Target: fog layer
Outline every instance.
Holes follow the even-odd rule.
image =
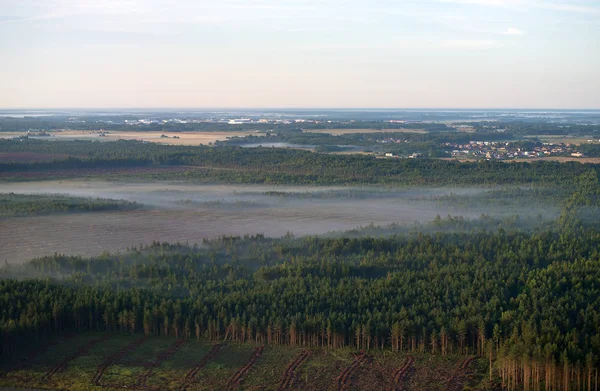
[[[498,207],[493,205],[457,208],[439,201],[440,197],[451,194],[461,197],[472,197],[483,193],[487,189],[405,189],[338,187],[200,185],[180,183],[132,183],[85,181],[48,181],[44,182],[12,183],[0,185],[0,192],[48,194],[65,194],[82,197],[96,197],[127,200],[144,204],[146,208],[141,210],[117,212],[101,212],[10,218],[0,219],[0,233],[1,261],[18,262],[56,253],[96,255],[106,251],[121,251],[127,248],[157,241],[199,243],[202,239],[230,235],[261,234],[277,237],[290,233],[297,235],[322,234],[334,231],[344,231],[369,225],[409,224],[415,222],[424,223],[432,221],[437,215],[460,215],[471,218],[481,215],[504,216],[513,214],[556,213],[546,206],[519,205]]]

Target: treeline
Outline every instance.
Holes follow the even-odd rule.
[[[545,121],[541,121],[537,119],[533,119],[528,121],[490,121],[472,122],[464,123],[475,128],[477,132],[488,132],[492,129],[501,129],[516,136],[535,135],[552,135],[581,136],[600,135],[600,125],[596,124],[565,123],[561,123]],[[594,122],[592,119],[590,122]]]
[[[81,117],[57,116],[50,117],[46,116],[18,118],[4,117],[0,118],[0,132],[51,131],[66,129],[95,131],[128,131],[151,132],[178,132],[201,131],[205,132],[240,131],[268,131],[272,130],[279,131],[284,131],[306,129],[355,129],[359,128],[372,129],[423,129],[434,132],[453,130],[446,125],[439,123],[391,123],[379,120],[336,121],[317,123],[255,123],[244,123],[232,125],[227,123],[207,122],[193,122],[183,123],[179,122],[135,123],[125,123],[126,120],[136,120],[140,117],[126,116],[85,116]]]
[[[5,217],[26,216],[48,214],[74,212],[133,210],[143,206],[135,202],[97,198],[74,197],[56,194],[45,195],[29,194],[0,193],[0,218]]]
[[[361,147],[372,151],[387,152],[402,155],[406,155],[414,153],[421,153],[429,157],[438,157],[448,156],[448,152],[453,148],[444,145],[444,143],[468,143],[473,140],[482,141],[504,141],[513,140],[513,135],[509,133],[490,132],[478,133],[477,135],[453,131],[449,128],[442,132],[426,132],[422,133],[408,132],[387,132],[383,130],[379,133],[352,133],[335,136],[327,133],[313,133],[308,129],[292,131],[279,131],[275,133],[270,133],[266,136],[250,135],[243,137],[233,137],[224,141],[216,141],[215,146],[233,146],[258,143],[281,142],[297,145],[303,145],[314,146],[318,152],[333,152],[347,150],[348,147]],[[401,142],[392,142],[382,143],[383,140],[401,140]]]
[[[92,258],[52,256],[3,270],[4,279],[0,280],[0,328],[3,334],[2,352],[6,360],[19,345],[53,332],[93,330],[218,340],[249,341],[282,345],[334,348],[350,345],[358,349],[385,349],[442,354],[476,354],[489,357],[505,385],[535,387],[545,384],[547,389],[582,389],[590,374],[596,374],[600,349],[600,233],[596,230],[551,230],[529,233],[501,229],[488,232],[419,234],[384,238],[295,238],[269,239],[263,237],[227,238],[205,242],[200,248],[157,243],[122,254],[107,254]]]
[[[2,140],[0,144],[0,152],[30,152],[67,155],[67,159],[41,163],[0,163],[0,173],[14,173],[55,169],[88,168],[116,168],[162,166],[190,166],[190,171],[173,175],[182,179],[204,181],[222,181],[238,183],[326,184],[435,185],[452,185],[533,184],[553,186],[569,186],[571,179],[597,167],[578,163],[540,162],[507,163],[493,161],[461,162],[432,159],[377,159],[371,156],[318,154],[304,151],[271,148],[203,147],[166,146],[130,141],[108,142],[91,142],[83,141],[63,142]]]

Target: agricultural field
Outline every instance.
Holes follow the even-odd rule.
[[[89,332],[56,336],[34,351],[24,351],[16,355],[14,362],[0,369],[0,389],[23,387],[57,390],[112,390],[123,389],[146,390],[362,390],[441,390],[490,389],[485,380],[486,360],[476,360],[472,357],[454,356],[445,357],[422,354],[395,353],[388,350],[357,351],[350,348],[333,349],[272,346],[254,343],[214,342],[203,340]]]
[[[256,136],[260,133],[247,131],[197,132],[156,132],[110,131],[68,130],[66,131],[55,131],[49,132],[50,136],[43,137],[44,140],[86,140],[105,141],[128,140],[138,140],[167,145],[207,145],[233,137],[243,137],[251,134]],[[5,132],[0,134],[3,137],[14,137],[27,136],[27,132]]]
[[[105,251],[123,251],[130,247],[159,241],[198,243],[204,238],[214,238],[223,235],[263,234],[276,237],[291,231],[294,235],[321,234],[338,230],[349,230],[374,224],[381,225],[419,220],[432,221],[438,213],[446,215],[451,211],[428,201],[414,201],[412,192],[400,193],[385,189],[372,189],[304,186],[256,186],[198,185],[179,183],[65,180],[61,181],[38,181],[0,184],[0,193],[33,194],[37,197],[61,196],[68,197],[100,197],[119,201],[124,205],[135,202],[140,208],[74,213],[4,217],[0,223],[0,245],[3,249],[0,261],[21,262],[50,254],[97,255]],[[318,203],[312,202],[310,198],[320,198]],[[433,194],[447,194],[443,191]]]
[[[381,130],[382,129],[360,128],[354,129],[314,129],[304,130],[307,132],[313,133],[330,134],[335,136],[347,134],[359,134],[382,133],[382,132],[389,133],[410,133],[425,134],[429,132],[424,129],[407,129],[403,128],[395,129],[393,128]]]

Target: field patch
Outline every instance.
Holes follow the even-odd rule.
[[[424,134],[429,132],[423,129],[380,129],[358,128],[355,129],[310,129],[304,130],[305,132],[326,134],[330,134],[335,136],[347,134],[353,134],[386,133],[411,133]]]
[[[45,140],[84,140],[105,141],[128,140],[135,140],[144,141],[168,145],[185,145],[189,146],[198,145],[206,145],[227,139],[231,137],[244,137],[250,135],[258,136],[264,134],[264,132],[250,131],[191,132],[143,132],[125,131],[71,130],[63,131],[51,131],[47,132],[50,136],[32,138],[42,138]],[[11,137],[28,136],[26,132],[9,132],[4,133],[0,133],[0,136]]]
[[[480,390],[487,389],[487,360],[461,356],[444,357],[435,355],[374,350],[359,352],[351,348],[342,348],[334,350],[241,343],[216,343],[212,341],[155,336],[151,337],[113,333],[86,332],[81,334],[61,335],[42,343],[39,350],[29,349],[19,354],[14,363],[0,373],[0,387],[28,387],[55,390],[114,390],[121,389],[155,391],[164,390],[280,390],[361,390],[370,391],[393,390],[430,390],[434,391],[466,389]],[[26,365],[21,365],[26,358],[32,361]],[[45,376],[53,371],[52,377]]]
[[[291,389],[298,390],[337,390],[339,385],[336,378],[348,367],[353,363],[354,359],[352,354],[353,350],[348,348],[334,350],[315,350],[311,356],[311,359],[306,361],[296,372],[296,381]]]
[[[193,382],[186,387],[187,390],[201,390],[205,391],[212,390],[226,390],[228,382],[237,372],[240,368],[245,366],[248,362],[248,360],[256,348],[256,346],[247,344],[226,344],[216,356],[197,372]]]
[[[301,365],[310,357],[311,351],[305,349],[288,365],[283,374],[281,382],[277,390],[282,391],[288,389],[292,387],[296,378],[296,372]]]

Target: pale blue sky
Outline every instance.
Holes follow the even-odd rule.
[[[600,108],[600,0],[371,0],[259,0],[182,0],[178,1],[136,0],[0,0],[0,107],[313,107]]]

